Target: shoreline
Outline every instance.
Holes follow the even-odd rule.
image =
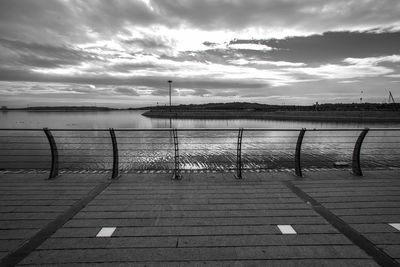
[[[151,118],[162,118],[185,119],[197,119],[201,120],[208,119],[245,119],[268,120],[281,120],[304,121],[342,122],[400,122],[400,112],[382,111],[311,111],[290,111],[268,112],[235,111],[179,111],[179,110],[168,112],[170,111],[157,111],[151,110],[143,113],[143,116]]]

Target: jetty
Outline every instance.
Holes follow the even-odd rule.
[[[242,179],[235,179],[232,173],[185,173],[181,180],[171,180],[171,174],[123,174],[117,179],[110,179],[108,173],[65,173],[54,179],[48,179],[48,173],[0,171],[0,248],[1,266],[32,266],[43,265],[72,266],[289,266],[399,266],[400,254],[400,170],[386,170],[364,171],[364,177],[355,176],[346,170],[333,171],[306,171],[301,178],[289,172],[270,172],[266,173],[244,172]]]

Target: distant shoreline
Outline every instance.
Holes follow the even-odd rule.
[[[37,112],[91,112],[106,111],[104,112],[111,111],[123,111],[144,110],[148,110],[148,108],[118,108],[98,107],[37,107],[33,108],[16,108],[0,109],[0,111],[6,112],[9,111],[16,111]]]
[[[32,106],[20,108],[9,108],[5,106],[0,107],[2,111],[22,110],[25,111],[94,111],[112,111],[135,110],[150,110],[156,112],[168,112],[169,110],[180,113],[183,111],[188,112],[193,112],[193,114],[198,114],[198,112],[202,112],[208,115],[214,112],[222,113],[225,112],[239,112],[245,114],[251,114],[248,112],[254,112],[254,114],[260,114],[260,112],[264,112],[266,114],[271,114],[274,112],[313,112],[314,117],[315,111],[322,112],[339,112],[343,111],[356,112],[372,112],[376,111],[383,112],[393,112],[400,111],[400,103],[331,103],[308,105],[278,105],[262,104],[250,102],[229,102],[227,103],[190,104],[171,105],[171,107],[167,106],[149,106],[134,108],[117,108],[97,106]]]
[[[141,115],[151,118],[163,118],[186,119],[248,119],[271,120],[281,120],[304,121],[338,122],[400,122],[400,112],[396,111],[278,111],[274,112],[252,111],[216,111],[212,112],[206,111],[181,111],[177,110],[172,112],[166,111],[149,110]]]

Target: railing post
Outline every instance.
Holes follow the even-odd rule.
[[[48,179],[52,179],[57,177],[59,172],[59,169],[58,152],[54,137],[53,136],[51,132],[48,128],[43,128],[43,130],[48,140],[50,146],[52,159],[51,160],[51,166],[50,173]]]
[[[352,167],[353,175],[358,176],[363,176],[360,163],[360,159],[361,147],[365,137],[367,134],[369,130],[369,128],[365,128],[360,134],[355,144],[354,151],[353,149]]]
[[[113,128],[110,128],[109,130],[112,142],[113,154],[113,161],[112,174],[111,179],[116,179],[119,175],[119,164],[118,147],[115,132]]]
[[[297,176],[302,177],[301,158],[301,147],[305,132],[306,132],[306,128],[302,128],[299,133],[296,146],[295,153],[295,173]]]
[[[181,173],[180,172],[179,153],[179,147],[178,132],[176,128],[175,127],[172,131],[174,143],[174,168],[173,175],[172,179],[178,180],[182,179]]]
[[[243,132],[243,128],[240,128],[238,133],[237,146],[237,154],[236,171],[236,178],[238,179],[242,179],[242,158],[241,154],[242,142]]]

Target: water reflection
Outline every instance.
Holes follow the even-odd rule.
[[[242,160],[244,169],[294,168],[294,154],[298,131],[246,131],[246,128],[334,128],[399,127],[399,125],[305,122],[246,120],[191,120],[172,120],[172,126],[178,128],[245,128],[242,146]],[[119,128],[169,128],[169,119],[151,119],[141,116],[141,111],[83,112],[20,112],[1,113],[1,124],[3,128],[40,128],[44,127],[73,129],[80,128],[98,129]],[[195,131],[189,132],[179,131],[180,168],[193,170],[198,169],[232,170],[236,168],[237,131]],[[116,130],[120,160],[120,170],[142,170],[146,169],[165,170],[172,169],[174,160],[173,139],[169,131],[153,132],[125,132]],[[110,169],[112,165],[112,146],[109,131],[66,132],[53,132],[59,151],[60,169]],[[2,148],[0,158],[0,169],[22,168],[49,168],[50,156],[49,146],[43,132],[14,131],[1,133],[0,144]],[[308,130],[304,138],[302,150],[302,166],[311,168],[332,167],[335,162],[346,162],[351,164],[352,151],[359,131],[343,132],[337,131],[313,132]],[[362,167],[400,167],[399,143],[400,132],[383,131],[385,132],[369,132],[362,147]]]

